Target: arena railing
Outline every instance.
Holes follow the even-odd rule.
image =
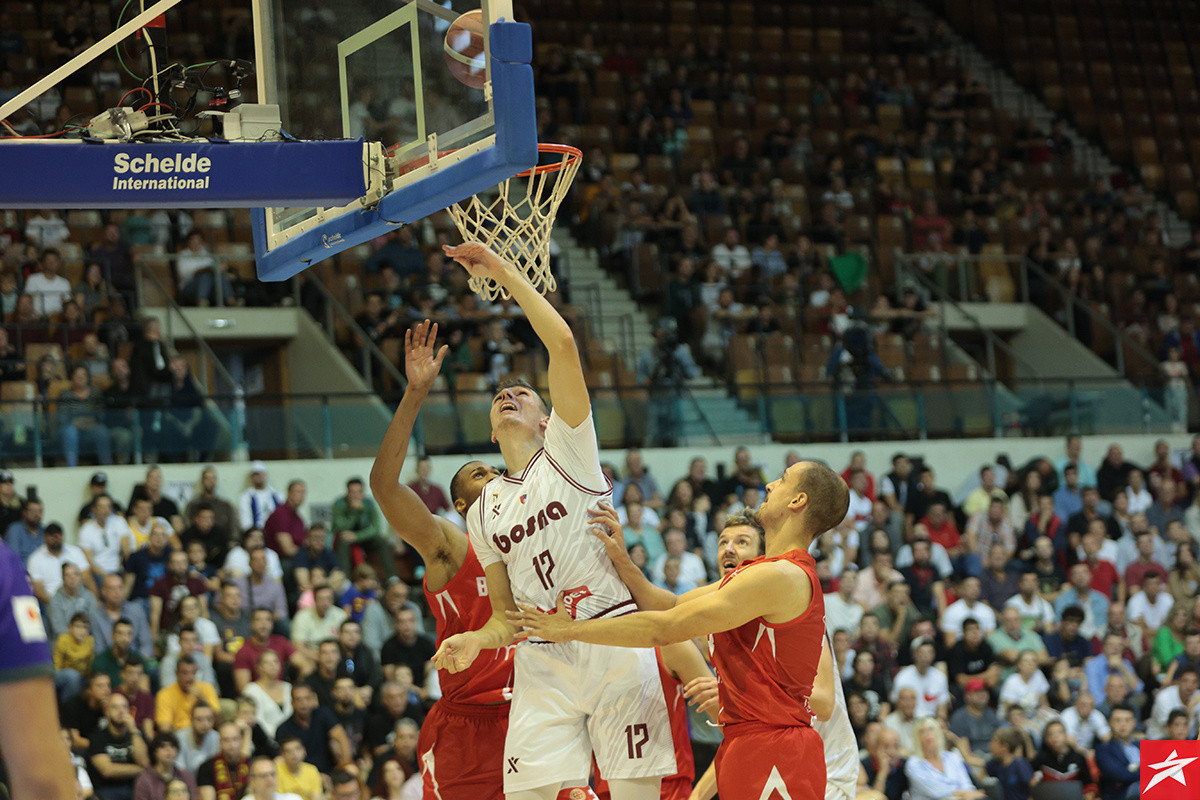
[[[1023,255],[988,254],[972,255],[947,253],[931,254],[908,253],[896,255],[897,276],[929,276],[926,287],[937,290],[947,299],[963,302],[987,300],[986,290],[982,286],[984,269],[1001,269],[1012,284],[1014,301],[1033,304],[1041,309],[1074,338],[1078,338],[1076,313],[1082,313],[1094,328],[1102,329],[1112,341],[1113,348],[1110,362],[1120,375],[1138,384],[1157,384],[1161,375],[1156,358],[1147,349],[1131,338],[1106,316],[1072,293],[1065,284]],[[1044,301],[1056,296],[1060,308],[1066,312],[1061,317],[1047,310]],[[1109,359],[1104,353],[1096,353],[1102,358]],[[1036,292],[1033,287],[1044,287]]]
[[[745,441],[816,442],[1022,436],[1029,435],[1167,433],[1183,426],[1162,410],[1162,390],[1132,387],[1122,379],[1045,378],[1005,382],[991,378],[969,381],[932,380],[882,384],[870,391],[838,390],[829,381],[758,385],[759,416],[745,432]],[[370,457],[375,454],[389,420],[376,412],[381,401],[394,408],[398,394],[324,393],[256,395],[245,399],[244,454],[253,459]],[[130,414],[105,415],[107,429],[122,429],[114,454],[124,463],[153,458],[164,462],[231,459],[234,447],[214,409],[233,405],[241,395],[216,394],[205,408],[201,439],[190,441],[162,436],[154,421],[172,410],[148,399]],[[488,417],[490,391],[439,392],[428,396],[414,431],[427,454],[494,452]],[[0,400],[0,460],[7,464],[62,465],[65,456],[53,400],[35,398]],[[644,386],[617,386],[592,391],[593,413],[601,446],[608,448],[651,446],[647,421],[655,408]],[[695,432],[677,439],[680,446],[709,445],[713,437]],[[80,453],[84,464],[94,462],[98,454],[87,439]]]
[[[163,336],[169,348],[178,351],[176,344],[176,325],[182,325],[189,335],[199,354],[202,367],[194,377],[199,383],[206,404],[216,420],[228,434],[231,444],[231,460],[245,460],[244,436],[245,432],[245,398],[244,389],[240,381],[235,380],[200,332],[187,316],[150,265],[135,259],[135,276],[140,298],[143,290],[143,281],[148,280],[163,297],[166,313],[163,322]],[[224,410],[213,398],[218,389],[228,394],[230,401]],[[209,376],[210,368],[219,386],[209,386]]]

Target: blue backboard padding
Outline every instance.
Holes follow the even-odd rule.
[[[72,142],[0,142],[0,208],[142,208],[161,206],[178,208],[259,207],[265,205],[343,205],[363,195],[365,188],[362,139],[312,142],[227,142],[112,144]]]
[[[324,222],[268,252],[264,210],[252,211],[258,277],[265,281],[280,281],[291,277],[313,264],[384,234],[400,225],[411,223],[494,186],[517,173],[535,166],[538,160],[533,72],[528,62],[532,55],[530,27],[524,23],[498,22],[491,25],[492,40],[503,39],[502,49],[508,60],[520,55],[524,61],[500,60],[492,53],[492,82],[496,140],[495,145],[444,168],[422,180],[399,189],[383,197],[374,208],[348,212]]]
[[[497,22],[490,25],[490,55],[493,60],[509,63],[528,64],[532,62],[533,49],[531,27],[522,23],[507,23]]]

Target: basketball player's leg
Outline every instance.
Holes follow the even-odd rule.
[[[600,774],[608,781],[612,800],[640,800],[659,797],[662,778],[676,773],[678,769],[666,706],[654,651],[648,650],[582,645],[581,659],[586,665],[592,693],[588,729]]]
[[[661,777],[639,778],[615,779],[609,780],[610,793],[613,800],[659,800],[661,788]]]
[[[561,783],[555,783],[555,784],[535,789],[522,790],[516,791],[506,791],[506,800],[556,800],[560,791]]]
[[[576,642],[519,647],[514,658],[514,694],[509,717],[509,727],[504,749],[503,776],[505,795],[510,800],[521,800],[523,792],[534,792],[526,800],[554,799],[563,786],[584,786],[590,773],[592,744],[588,733],[586,715],[579,702],[579,688],[584,684],[577,670]]]

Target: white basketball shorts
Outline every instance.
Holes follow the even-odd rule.
[[[600,774],[608,780],[673,775],[677,769],[668,714],[654,651],[570,642],[566,643],[524,643],[516,650],[513,698],[505,747],[504,786],[506,792],[536,789],[555,784],[586,785],[594,751]]]

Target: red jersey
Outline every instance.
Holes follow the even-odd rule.
[[[726,726],[755,722],[774,727],[810,727],[813,715],[808,702],[815,680],[825,628],[823,595],[812,555],[797,549],[774,557],[761,557],[744,562],[722,580],[718,591],[748,566],[768,561],[789,561],[804,570],[812,584],[812,597],[809,608],[787,623],[772,624],[759,617],[731,630],[710,635],[709,639],[713,665],[719,678],[720,722]]]
[[[436,621],[438,647],[449,636],[481,629],[492,615],[484,571],[468,539],[468,549],[462,565],[446,585],[435,593],[423,584],[426,602]],[[481,652],[468,670],[457,673],[439,670],[438,678],[443,698],[454,703],[473,704],[506,703],[510,701],[513,677],[513,647]]]

